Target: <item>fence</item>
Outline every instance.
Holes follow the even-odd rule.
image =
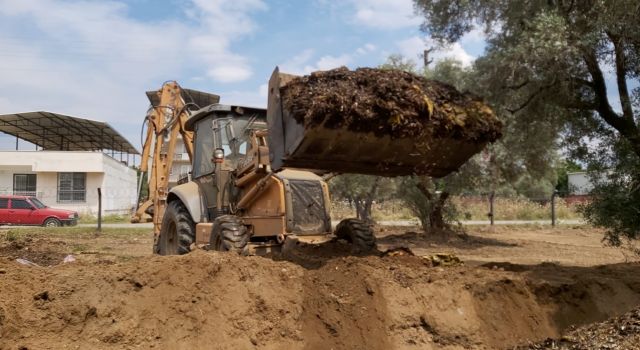
[[[561,220],[578,220],[582,218],[578,210],[579,206],[589,200],[587,196],[568,196],[557,192],[551,195],[542,193],[523,196],[495,194],[453,196],[449,199],[455,208],[453,212],[453,219],[463,222],[481,222],[493,225],[496,221],[547,221],[554,226]],[[404,221],[417,219],[408,207],[401,200],[395,199],[382,202],[376,202],[372,207],[372,216],[375,221]],[[332,205],[334,220],[355,216],[355,208],[346,201],[334,201]]]

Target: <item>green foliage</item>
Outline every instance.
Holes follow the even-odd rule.
[[[364,220],[372,220],[371,209],[374,200],[386,200],[394,191],[394,183],[392,179],[368,175],[352,174],[344,174],[336,176],[329,181],[330,191],[335,199],[345,200],[356,207],[357,217]]]
[[[511,154],[521,154],[522,148],[536,147],[535,140],[545,145],[561,136],[573,159],[585,164],[594,175],[593,202],[585,207],[583,212],[591,224],[607,228],[607,241],[618,245],[623,238],[639,238],[638,183],[640,156],[640,89],[636,87],[640,82],[640,27],[637,22],[640,11],[637,0],[553,1],[528,1],[480,0],[476,1],[414,0],[417,9],[426,19],[421,29],[442,44],[454,42],[473,29],[482,28],[488,44],[484,55],[476,61],[477,83],[486,98],[505,114],[506,136],[522,142],[508,142]],[[520,165],[530,171],[537,171],[536,158],[544,162],[553,161],[544,157],[525,157]],[[561,189],[564,184],[566,173],[559,172]],[[607,174],[607,181],[601,181],[602,174]]]
[[[400,70],[413,73],[417,73],[417,66],[414,60],[408,59],[401,55],[397,54],[392,54],[387,58],[386,62],[382,64],[379,68],[386,69],[391,69]]]
[[[585,156],[589,164],[590,179],[594,187],[590,194],[593,199],[581,209],[587,221],[593,225],[606,228],[605,240],[609,243],[616,246],[620,245],[624,240],[640,238],[640,158],[636,155],[628,140],[612,134],[603,144],[609,145],[613,148],[607,152],[598,147],[594,147]]]

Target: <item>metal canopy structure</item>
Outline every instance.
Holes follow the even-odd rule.
[[[139,154],[135,147],[107,123],[63,115],[51,112],[40,111],[36,112],[30,112],[0,115],[0,131],[35,144],[45,150],[74,151],[84,151],[109,150],[116,152],[131,154]]]

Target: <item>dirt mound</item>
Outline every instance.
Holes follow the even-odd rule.
[[[612,318],[606,321],[592,324],[577,328],[573,327],[560,339],[548,339],[542,342],[518,347],[517,350],[544,350],[548,349],[565,350],[615,349],[640,349],[640,308],[637,308],[621,316]]]
[[[598,321],[628,311],[640,302],[640,265],[634,264],[577,270],[551,265],[521,268],[518,273],[492,267],[432,267],[428,261],[416,256],[343,256],[340,248],[335,256],[320,248],[302,247],[302,254],[289,261],[200,251],[185,256],[138,258],[108,265],[83,261],[46,268],[23,266],[8,258],[0,259],[0,349],[43,349],[74,348],[111,349],[141,348],[298,349],[497,349],[559,336],[570,325]],[[319,257],[306,259],[305,254],[319,251]]]
[[[344,127],[354,132],[371,132],[378,136],[390,135],[395,138],[411,137],[430,138],[450,138],[482,142],[492,142],[499,138],[502,125],[490,108],[477,97],[468,93],[460,93],[450,85],[418,76],[404,71],[367,68],[362,68],[352,71],[344,67],[327,71],[319,71],[307,76],[297,78],[288,83],[282,90],[282,98],[285,108],[290,111],[295,119],[306,126],[323,125],[327,128],[332,129]]]

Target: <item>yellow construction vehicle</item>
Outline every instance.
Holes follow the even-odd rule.
[[[175,155],[177,139],[180,134],[186,152],[190,161],[193,154],[193,133],[185,129],[185,124],[192,111],[208,105],[218,103],[220,98],[216,95],[188,89],[182,89],[176,81],[170,81],[163,84],[161,89],[157,91],[150,91],[146,93],[151,105],[145,118],[145,124],[147,128],[140,165],[140,172],[148,175],[148,196],[142,201],[138,201],[138,208],[131,218],[131,222],[135,223],[154,220],[154,232],[159,232],[167,194],[169,189],[169,177]],[[140,195],[143,180],[142,175],[139,180],[138,193]],[[159,215],[154,215],[155,211]]]
[[[282,106],[281,91],[294,76],[281,73],[276,68],[269,82],[268,109],[210,103],[194,112],[186,108],[177,84],[165,85],[159,93],[160,101],[147,118],[151,126],[147,135],[148,143],[156,135],[151,187],[153,211],[154,231],[154,252],[164,255],[188,253],[195,245],[208,245],[210,250],[231,251],[247,254],[261,254],[280,247],[288,240],[301,239],[320,240],[336,236],[352,243],[355,251],[373,250],[376,243],[370,225],[356,219],[343,219],[332,232],[328,186],[319,174],[331,172],[388,175],[408,175],[427,160],[430,165],[423,173],[441,176],[455,170],[471,156],[483,148],[484,144],[453,140],[447,144],[436,142],[426,151],[410,142],[318,126],[309,128],[302,125]],[[193,135],[192,172],[190,181],[167,190],[167,170],[171,165],[172,141],[181,132],[187,144]],[[168,152],[163,153],[161,145],[167,132],[169,143]],[[142,164],[150,156],[145,146]]]

